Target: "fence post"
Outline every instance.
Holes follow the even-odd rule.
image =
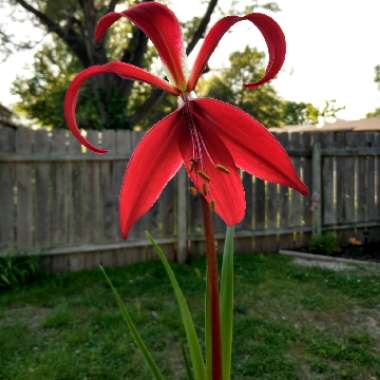
[[[177,183],[177,261],[180,263],[185,263],[187,256],[187,186],[186,173],[183,167],[178,173],[177,178],[178,182]]]
[[[312,202],[311,206],[312,210],[312,236],[320,235],[322,231],[322,220],[321,197],[322,184],[321,171],[321,147],[320,142],[316,142],[313,144],[312,159]]]

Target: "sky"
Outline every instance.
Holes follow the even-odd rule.
[[[380,92],[374,82],[374,66],[380,63],[380,0],[278,0],[281,11],[272,15],[283,29],[287,40],[287,55],[284,67],[272,84],[283,98],[296,101],[310,102],[319,107],[323,106],[325,100],[335,99],[338,106],[346,106],[338,117],[349,120],[363,118],[366,113],[380,106]],[[233,52],[249,45],[266,51],[265,42],[253,25],[248,22],[242,22],[232,28],[231,32],[225,36],[215,52],[210,62],[211,68],[219,68],[228,65],[228,56]],[[16,79],[16,75],[31,75],[29,67],[33,61],[33,50],[12,55],[6,62],[0,63],[1,75],[0,102],[10,107],[18,99],[10,93],[11,83]],[[172,0],[173,8],[181,22],[204,13],[205,4],[198,0]],[[27,23],[21,31],[19,27],[15,32],[19,34],[32,35],[43,40],[43,35]],[[230,9],[232,0],[219,0],[220,7],[224,10]],[[0,13],[0,22],[5,22],[4,15]],[[193,61],[196,48],[189,60]]]

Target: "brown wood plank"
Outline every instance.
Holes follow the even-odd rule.
[[[76,240],[80,240],[83,244],[87,244],[91,243],[91,230],[93,210],[92,203],[93,192],[92,183],[92,162],[84,160],[76,164],[76,170],[78,174],[78,177],[74,176],[77,180],[73,189],[75,216],[77,227],[77,235]],[[81,262],[84,270],[86,268],[85,261]],[[83,157],[87,156],[88,152],[82,152]]]
[[[117,154],[125,157],[125,161],[119,161],[115,162],[114,167],[114,184],[115,190],[117,194],[117,199],[119,198],[119,194],[121,189],[123,179],[128,162],[130,156],[132,152],[132,131],[116,131],[116,148]],[[118,219],[114,225],[115,231],[116,239],[121,241],[121,237]],[[119,206],[117,201],[117,217],[119,214]]]
[[[15,171],[15,164],[6,162],[0,162],[0,212],[1,216],[0,221],[0,251],[4,251],[11,250],[15,245],[15,227],[16,205],[14,201]],[[15,151],[15,130],[11,128],[0,128],[0,152],[5,153],[11,153]]]
[[[311,226],[312,222],[312,208],[311,210],[312,202],[312,162],[311,157],[307,156],[302,157],[303,171],[302,179],[303,181],[309,189],[309,196],[303,198],[303,225]],[[302,140],[302,147],[311,153],[312,148],[311,143],[311,135],[308,133],[304,133]]]
[[[239,229],[246,230],[252,230],[253,228],[253,186],[252,177],[249,173],[245,172],[243,172],[243,178],[242,180],[245,192],[246,206],[246,210],[244,220],[243,220]]]
[[[358,211],[357,209],[358,217],[358,222],[364,222],[368,221],[368,190],[369,186],[368,163],[368,156],[358,156],[358,185],[357,187],[358,191],[358,195],[357,199],[358,203]],[[360,132],[357,136],[357,145],[362,147],[367,145],[367,133]]]
[[[159,226],[158,232],[158,236],[165,237],[169,237],[175,235],[175,225],[176,221],[175,219],[175,215],[177,196],[177,180],[175,176],[168,184],[166,188],[163,192],[158,202],[158,211],[157,218]],[[186,217],[188,219],[188,212]]]
[[[114,177],[114,161],[101,162],[101,183],[103,203],[103,216],[104,214],[103,224],[105,241],[115,241],[117,238],[117,231],[114,225],[118,223],[118,193],[115,188]],[[109,130],[105,130],[102,134],[102,146],[110,152],[116,152],[116,135],[115,131]]]
[[[35,169],[35,185],[36,189],[35,198],[35,208],[34,212],[35,218],[35,237],[36,247],[41,248],[51,247],[51,226],[52,206],[53,192],[51,176],[51,164],[47,162],[34,163]],[[48,130],[38,130],[34,132],[34,138],[33,153],[39,153],[50,154],[51,150],[51,135]]]
[[[347,179],[346,164],[346,157],[335,157],[336,177],[336,187],[337,191],[336,196],[336,209],[337,223],[340,224],[345,223],[346,219],[346,206],[347,202],[346,183]],[[338,132],[334,134],[334,147],[341,149],[345,149],[345,132]]]
[[[201,210],[201,199],[199,195],[193,197],[189,192],[188,199],[188,205],[187,209],[189,214],[188,225],[188,235],[192,237],[202,235],[203,233],[202,213]]]
[[[356,220],[355,193],[355,187],[356,176],[355,172],[356,168],[356,158],[353,156],[344,157],[343,177],[344,185],[344,191],[345,195],[344,198],[345,218],[345,222],[350,223],[354,223]],[[346,132],[345,140],[346,146],[349,149],[355,147],[357,143],[357,132]]]
[[[91,194],[91,198],[90,202],[92,210],[92,217],[88,224],[88,228],[90,228],[91,234],[91,243],[101,243],[104,241],[103,216],[103,204],[101,188],[100,174],[100,170],[101,162],[92,162],[90,172]],[[92,142],[96,145],[101,145],[100,135],[99,131],[93,130],[87,131],[87,136],[91,142]],[[94,153],[89,153],[87,154],[91,155]]]
[[[65,174],[65,163],[58,162],[51,166],[52,192],[53,196],[52,200],[50,234],[51,240],[51,246],[54,247],[62,246],[68,243],[68,235],[67,226],[65,223],[65,197],[67,196],[65,193],[65,183],[66,179]],[[67,131],[63,129],[52,130],[51,143],[51,149],[52,153],[63,153],[67,152]]]
[[[328,157],[322,157],[322,192],[321,196],[322,206],[323,224],[331,225],[336,223],[336,217],[334,199],[335,194],[334,179],[335,174],[334,171],[334,158],[330,156]],[[320,137],[321,139],[321,145],[322,149],[330,147],[334,145],[334,135],[330,132],[322,133]]]
[[[82,243],[83,236],[82,225],[82,221],[80,213],[83,193],[81,187],[81,180],[82,172],[81,168],[82,164],[79,160],[65,163],[65,174],[66,178],[65,189],[65,223],[67,227],[68,234],[67,239],[68,244],[72,245]],[[67,134],[67,154],[81,154],[83,148],[69,131]]]
[[[380,156],[376,156],[375,167],[375,172],[376,174],[375,179],[376,177],[375,197],[376,211],[377,209],[376,216],[377,221],[380,221]],[[375,134],[375,146],[380,149],[380,133],[378,132],[376,133]]]
[[[24,250],[32,249],[34,244],[34,201],[35,197],[34,180],[34,168],[29,163],[17,163],[16,168],[17,204],[17,249]],[[33,130],[25,128],[21,128],[16,131],[16,153],[30,153],[32,150],[34,134]]]
[[[368,199],[368,221],[376,221],[377,219],[376,201],[375,197],[376,191],[376,156],[367,156],[367,164],[368,186],[368,191],[367,195]],[[376,138],[374,132],[367,132],[366,135],[367,146],[373,149],[376,144]]]
[[[275,229],[278,228],[277,216],[279,209],[280,203],[279,190],[279,186],[275,184],[271,183],[267,183],[268,199],[267,212],[268,214],[267,227],[271,229]]]
[[[301,226],[302,222],[302,195],[293,189],[290,189],[290,210],[289,217],[291,226]],[[289,134],[289,149],[299,149],[301,146],[301,134],[298,132],[294,132]],[[292,161],[298,176],[300,176],[301,168],[301,157],[292,157]]]
[[[265,182],[260,179],[256,177],[255,182],[255,218],[255,224],[256,230],[261,230],[265,229],[266,225],[265,226],[266,220],[266,195]]]
[[[279,196],[280,200],[280,207],[279,205],[280,210],[279,227],[282,228],[286,228],[290,227],[289,218],[290,199],[289,198],[289,188],[286,186],[280,186],[280,192]],[[281,133],[277,135],[280,142],[285,149],[287,149],[289,145],[288,137],[288,133]]]

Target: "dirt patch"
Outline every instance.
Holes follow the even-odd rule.
[[[369,309],[355,308],[353,311],[353,322],[361,326],[375,342],[376,350],[380,353],[380,305],[373,309]]]
[[[48,308],[38,307],[28,305],[16,306],[8,309],[0,315],[0,323],[3,327],[10,326],[14,325],[15,321],[22,323],[28,326],[32,329],[37,329],[41,328],[43,322],[51,310]]]
[[[318,267],[326,269],[328,269],[336,271],[351,271],[356,269],[355,267],[344,263],[338,262],[329,262],[316,260],[312,260],[299,258],[295,258],[293,262],[299,265],[307,267]]]

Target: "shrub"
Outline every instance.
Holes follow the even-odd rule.
[[[310,252],[314,253],[319,254],[331,255],[340,251],[340,248],[336,235],[332,233],[326,233],[328,234],[324,234],[312,237],[309,243],[309,248]]]
[[[35,279],[40,273],[39,258],[34,256],[26,256],[22,257],[18,256],[8,256],[6,257],[0,257],[0,290],[15,288],[19,287],[28,283]]]

